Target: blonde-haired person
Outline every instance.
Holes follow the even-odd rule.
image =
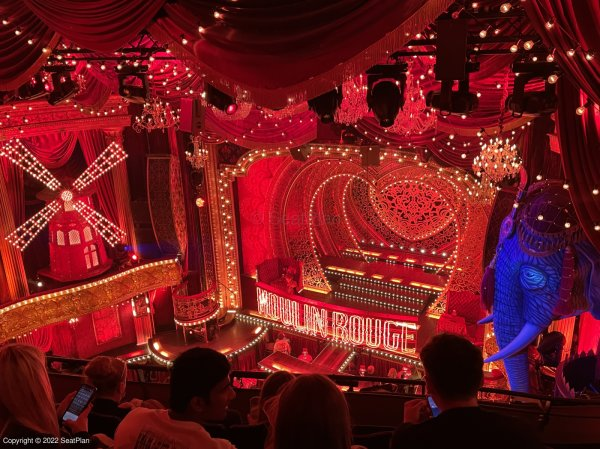
[[[275,414],[274,439],[274,449],[359,449],[363,446],[352,446],[352,434],[349,410],[344,395],[330,379],[318,374],[298,376],[285,386],[280,395]]]
[[[32,346],[20,344],[10,344],[0,348],[0,440],[5,444],[10,444],[20,438],[42,439],[42,443],[34,447],[59,447],[56,443],[60,442],[59,416],[55,407],[54,398],[45,364],[45,355],[37,348]],[[87,416],[91,408],[89,406],[79,417],[77,421],[69,421],[65,423],[73,434],[89,440],[89,435],[87,431]],[[66,398],[58,409],[64,412],[71,398]]]

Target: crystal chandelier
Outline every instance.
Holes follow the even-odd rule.
[[[176,128],[179,124],[179,117],[176,111],[171,108],[168,102],[164,103],[158,98],[152,98],[144,103],[144,107],[141,115],[135,117],[132,127],[136,132],[140,133],[145,130],[149,132],[158,129],[164,132],[165,129],[175,126]]]
[[[437,117],[427,106],[424,92],[420,84],[420,80],[409,71],[405,89],[405,102],[395,119],[394,123],[389,129],[390,131],[400,135],[420,134],[436,125]]]
[[[205,165],[208,160],[209,156],[208,150],[203,144],[201,137],[199,135],[195,135],[190,137],[193,145],[193,153],[186,151],[186,159],[191,165],[194,170],[198,171],[202,169]]]
[[[482,144],[480,155],[473,160],[473,169],[477,176],[480,177],[485,174],[488,179],[493,183],[497,184],[506,178],[511,178],[518,174],[522,161],[518,154],[516,145],[510,143],[508,138],[503,141],[500,137],[494,139],[490,139],[489,143]]]

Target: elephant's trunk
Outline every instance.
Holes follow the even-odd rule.
[[[486,363],[492,362],[513,356],[523,350],[543,331],[545,327],[541,327],[527,322],[525,324],[519,333],[509,344],[505,346],[498,352],[485,360]]]
[[[527,352],[522,352],[520,353],[504,359],[504,363],[508,377],[510,389],[514,391],[525,392],[529,392],[530,388],[529,375],[529,369],[528,356]]]

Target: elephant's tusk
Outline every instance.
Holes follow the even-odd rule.
[[[520,332],[510,343],[495,354],[487,358],[484,362],[487,363],[492,362],[509,357],[519,352],[525,348],[543,331],[544,327],[539,326],[526,322]]]
[[[483,324],[487,324],[492,322],[494,317],[493,313],[485,317],[477,322],[477,324],[481,325]]]

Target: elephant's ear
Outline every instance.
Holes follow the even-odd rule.
[[[587,241],[576,243],[577,255],[577,261],[578,269],[583,277],[583,295],[586,299],[589,305],[590,311],[593,317],[600,320],[600,253]]]

